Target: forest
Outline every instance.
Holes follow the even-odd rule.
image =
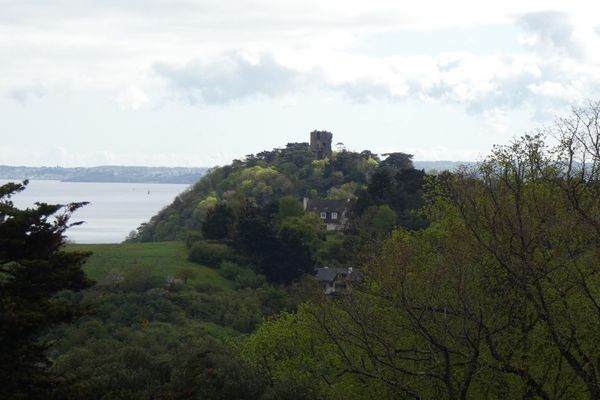
[[[11,202],[11,195],[26,189],[27,182],[0,186],[0,397],[10,399],[439,399],[599,399],[600,390],[600,103],[590,103],[538,130],[493,148],[483,161],[455,170],[429,174],[414,168],[411,154],[397,152],[380,157],[370,151],[352,152],[339,145],[330,159],[317,159],[307,143],[290,143],[284,148],[253,154],[211,171],[148,222],[129,235],[126,243],[110,246],[65,244],[64,233],[72,224],[72,213],[86,204],[47,205],[20,211]],[[326,231],[318,214],[304,211],[303,199],[348,199],[347,222],[341,231]],[[313,276],[316,267],[356,268],[363,278],[338,295],[326,295]]]

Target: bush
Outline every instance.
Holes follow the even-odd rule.
[[[266,279],[265,279],[264,275],[257,274],[250,269],[246,269],[240,273],[235,279],[235,285],[237,289],[241,289],[246,288],[255,289],[263,287],[266,283]]]
[[[194,285],[195,292],[196,291],[202,293],[214,293],[221,292],[224,290],[220,287],[214,285],[208,282],[200,282]]]
[[[222,276],[226,279],[235,282],[235,288],[238,289],[248,288],[255,289],[265,286],[266,282],[264,275],[256,274],[249,266],[243,266],[231,261],[222,262],[218,272]]]
[[[201,233],[194,231],[189,231],[186,233],[185,244],[187,249],[190,249],[193,245],[195,243],[202,240],[202,236]]]
[[[210,243],[203,241],[198,241],[192,245],[188,257],[190,261],[215,267],[220,265],[223,261],[232,259],[234,256],[233,252],[227,245],[218,243]]]
[[[229,280],[233,280],[241,273],[242,269],[239,265],[233,262],[229,261],[226,260],[221,263],[219,270],[219,274],[224,277],[224,278]]]
[[[128,269],[124,274],[120,286],[124,291],[144,292],[153,288],[164,286],[164,281],[162,277],[153,275],[151,271],[142,266],[137,265]]]

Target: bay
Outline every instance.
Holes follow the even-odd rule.
[[[172,202],[176,196],[188,188],[187,184],[110,183],[84,182],[66,182],[51,180],[32,180],[24,191],[13,196],[12,201],[19,208],[31,207],[35,202],[43,202],[51,204],[62,204],[86,201],[91,203],[76,211],[70,222],[85,221],[84,224],[70,228],[66,233],[67,240],[77,243],[118,243],[123,241],[129,233]],[[0,185],[12,181],[10,180],[0,180]]]

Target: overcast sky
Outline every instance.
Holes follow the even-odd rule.
[[[507,144],[513,137],[550,123],[573,105],[600,98],[600,1],[491,1],[275,0],[0,0],[0,164],[40,166],[148,165],[153,166],[219,166],[250,153],[282,146],[289,142],[308,141],[309,132],[316,129],[333,131],[334,143],[342,141],[349,150],[369,149],[378,153],[401,151],[414,154],[416,160],[475,160],[488,153],[493,144]]]

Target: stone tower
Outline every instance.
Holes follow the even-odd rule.
[[[325,131],[312,131],[310,134],[310,147],[311,151],[315,154],[316,158],[320,160],[326,158],[331,158],[332,154],[332,133]]]

